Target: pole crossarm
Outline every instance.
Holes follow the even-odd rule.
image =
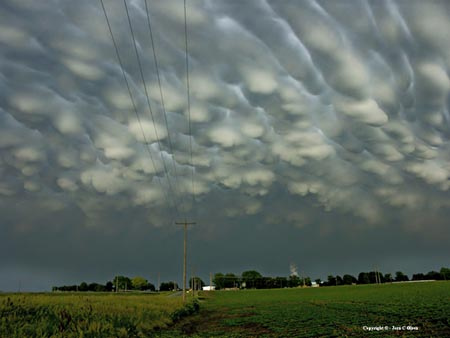
[[[183,270],[183,302],[187,301],[186,300],[186,285],[187,265],[187,226],[196,224],[196,222],[187,222],[186,220],[183,222],[175,222],[175,224],[184,226],[184,251]]]

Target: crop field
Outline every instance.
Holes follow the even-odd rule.
[[[194,303],[190,302],[187,306],[183,306],[181,297],[171,297],[167,294],[124,294],[102,293],[45,293],[41,294],[0,294],[0,337],[4,338],[9,337],[110,337],[144,337],[151,336],[153,332],[165,328],[170,325],[176,320],[195,311]]]
[[[408,283],[328,287],[320,288],[225,291],[219,291],[201,294],[200,313],[184,319],[170,329],[164,332],[163,337],[189,336],[210,337],[343,337],[347,336],[420,337],[439,337],[450,336],[450,282],[426,282],[424,283]]]
[[[131,293],[127,294],[95,293],[0,294],[0,337],[199,337],[343,337],[347,336],[418,337],[439,337],[450,336],[450,282],[425,282],[421,283],[408,283],[310,288],[201,292],[199,297],[200,311],[191,297],[184,307],[180,296],[172,296],[168,293],[156,294]]]

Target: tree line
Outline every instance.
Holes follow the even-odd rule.
[[[263,276],[258,272],[254,270],[244,271],[240,276],[233,273],[215,273],[213,281],[216,289],[239,288],[254,288],[259,289],[282,288],[288,287],[311,286],[313,283],[310,277],[305,276],[300,277],[296,275],[292,275],[288,277],[271,277]],[[326,280],[317,279],[313,280],[316,285],[325,286],[349,285],[358,284],[375,284],[410,281],[410,279],[407,275],[400,271],[398,271],[393,275],[389,273],[384,274],[379,271],[371,271],[369,272],[360,272],[357,277],[349,274],[339,275],[329,275]],[[450,269],[442,267],[439,272],[435,271],[431,271],[425,274],[421,273],[413,274],[411,280],[413,281],[428,280],[450,280]]]
[[[240,276],[233,273],[216,273],[212,281],[216,289],[239,288],[247,288],[264,289],[306,286],[312,286],[313,282],[310,277],[300,277],[296,275],[292,275],[288,277],[271,277],[263,276],[258,272],[254,270],[249,270],[243,272]],[[144,278],[139,276],[131,278],[124,276],[117,276],[104,284],[83,282],[78,285],[72,285],[56,286],[52,287],[52,291],[75,291],[108,292],[131,291],[155,291],[155,286]],[[409,281],[411,279],[407,275],[400,271],[398,271],[393,275],[389,273],[384,274],[379,271],[371,271],[369,272],[360,272],[357,277],[349,274],[339,275],[328,275],[327,280],[315,279],[314,284],[322,286],[331,286],[361,284],[371,284],[397,282]],[[439,272],[435,271],[431,271],[425,274],[421,273],[413,274],[411,280],[413,281],[428,280],[450,280],[450,268],[442,267]],[[158,291],[175,291],[180,289],[177,283],[173,281],[159,283]],[[189,288],[195,287],[196,290],[201,290],[205,284],[201,278],[197,277],[191,277],[189,281]]]
[[[138,276],[131,278],[124,276],[115,276],[112,280],[107,282],[104,284],[83,282],[78,285],[53,286],[52,291],[80,291],[87,292],[85,291],[98,292],[108,292],[131,291],[155,291],[155,286],[146,279],[140,276]],[[169,282],[162,282],[159,287],[158,291],[169,291],[178,290],[178,283],[171,281]]]

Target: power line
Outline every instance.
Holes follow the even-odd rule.
[[[187,100],[188,118],[189,140],[190,157],[192,170],[191,180],[192,182],[192,201],[194,206],[195,200],[194,174],[194,167],[192,151],[192,136],[191,125],[190,102],[190,95],[189,72],[188,48],[187,20],[186,0],[184,0],[184,17],[185,39],[185,51],[186,73],[186,78]]]
[[[171,182],[170,177],[162,152],[162,148],[161,144],[157,130],[155,121],[152,109],[151,110],[151,105],[148,91],[147,86],[143,72],[141,60],[139,54],[137,47],[136,41],[127,5],[126,0],[123,0],[129,25],[131,35],[133,42],[134,49],[137,60],[141,78],[144,86],[144,90],[147,101],[147,103],[151,117],[155,133],[156,140],[159,148],[161,160],[162,161],[164,170],[167,176],[168,184],[169,188],[172,192],[175,200],[176,194],[174,193],[174,189]],[[178,211],[178,207],[177,208]]]
[[[151,160],[155,174],[157,171],[154,159],[150,149],[149,143],[146,136],[142,126],[141,120],[131,91],[130,85],[124,70],[122,59],[121,59],[117,44],[115,40],[107,13],[104,5],[103,0],[100,0],[101,5],[103,10],[110,35],[111,39],[113,43],[116,54],[121,70],[133,108],[145,143],[146,144],[146,148]],[[158,176],[162,190],[165,194],[166,201],[170,206],[169,196],[163,187],[161,179]],[[178,211],[176,207],[175,203],[173,203],[174,209],[178,215]]]
[[[173,149],[172,141],[171,139],[170,132],[164,100],[159,69],[155,46],[154,43],[153,32],[151,24],[147,0],[144,0],[145,4],[146,13],[149,32],[150,38],[153,54],[154,61],[158,83],[163,114],[168,136],[168,142],[170,151],[172,154],[172,160],[174,172],[174,176],[177,184],[179,187],[178,173],[177,173],[175,157],[175,153]]]

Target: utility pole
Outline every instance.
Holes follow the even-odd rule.
[[[194,269],[191,265],[191,271],[190,286],[192,289],[192,295],[194,298],[194,292],[195,294],[194,287],[195,289],[194,274]]]
[[[212,291],[212,274],[210,271],[209,278],[210,282],[209,283],[210,288],[209,291]]]
[[[187,265],[187,226],[197,224],[194,222],[187,222],[186,220],[183,222],[175,222],[175,224],[184,226],[184,251],[183,270],[183,302],[187,301],[186,300],[186,285]]]
[[[158,286],[158,293],[160,290],[160,272],[158,272],[158,283],[157,288]]]
[[[195,266],[193,269],[193,297],[195,297],[195,293],[197,285],[197,281],[195,275],[196,277],[195,273],[196,275]]]

